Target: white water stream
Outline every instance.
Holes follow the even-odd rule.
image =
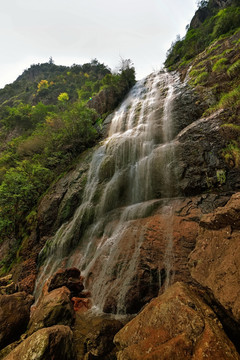
[[[173,136],[171,110],[176,88],[179,83],[178,75],[174,76],[162,71],[154,73],[136,84],[113,117],[108,137],[93,155],[82,202],[76,211],[72,220],[61,227],[51,241],[48,251],[48,255],[37,280],[36,291],[37,295],[44,280],[50,276],[61,266],[76,266],[80,268],[86,279],[91,292],[94,305],[101,311],[108,296],[110,296],[114,288],[119,290],[115,313],[125,313],[125,299],[133,281],[132,276],[141,259],[140,252],[144,234],[139,234],[138,229],[131,229],[134,242],[125,243],[123,254],[119,251],[122,240],[126,236],[130,222],[134,219],[146,217],[153,209],[157,199],[171,197],[174,174],[170,167],[174,154],[174,147],[171,142]],[[167,279],[165,285],[169,284],[172,264],[172,236],[169,232],[165,258]],[[94,270],[98,276],[93,276]]]

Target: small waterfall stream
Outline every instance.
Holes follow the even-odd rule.
[[[41,270],[37,281],[36,290],[37,295],[44,280],[50,276],[61,266],[76,266],[80,268],[86,280],[86,286],[91,292],[94,305],[102,312],[107,299],[116,298],[113,312],[120,313],[127,313],[126,297],[134,281],[139,281],[133,278],[134,271],[141,261],[141,248],[144,236],[144,231],[134,227],[134,219],[144,218],[150,214],[161,199],[175,196],[174,189],[174,173],[171,163],[174,156],[173,131],[171,111],[176,90],[179,85],[179,79],[177,75],[171,75],[166,72],[162,71],[152,74],[135,85],[126,99],[115,113],[111,125],[108,137],[94,153],[90,167],[84,192],[83,200],[76,211],[72,220],[62,225],[48,247],[46,260]],[[166,278],[165,286],[171,282],[170,277],[173,258],[171,254],[172,250],[171,217],[172,209],[168,206],[169,226],[168,242],[164,260],[166,264]],[[132,241],[127,241],[130,227]]]

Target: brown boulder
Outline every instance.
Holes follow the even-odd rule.
[[[115,347],[113,343],[113,339],[115,334],[121,329],[123,325],[120,321],[111,319],[103,319],[103,321],[88,334],[85,341],[85,346],[87,354],[89,359],[97,358],[101,358],[111,353]]]
[[[39,303],[33,312],[28,326],[28,334],[30,335],[36,331],[44,327],[48,327],[59,324],[66,325],[72,325],[74,321],[75,315],[72,303],[70,299],[70,291],[66,287],[62,287],[52,291],[41,298]]]
[[[239,221],[240,199],[240,192],[232,196],[231,200],[227,203],[225,207],[218,208],[214,213],[208,215],[204,215],[201,220],[201,226],[194,251],[190,254],[189,265],[192,277],[203,286],[211,290],[215,298],[239,324],[240,320],[240,279],[239,275],[240,263]]]
[[[224,332],[221,324],[214,313],[189,286],[182,283],[175,283],[161,296],[152,300],[142,311],[142,312],[121,329],[114,338],[114,342],[119,348],[117,359],[122,360],[184,359],[186,360],[190,359],[199,360],[208,358],[212,360],[227,359],[240,359],[240,357],[234,346],[227,337]]]
[[[49,292],[55,289],[59,288],[63,286],[67,287],[71,292],[71,297],[78,297],[82,294],[81,293],[84,288],[82,279],[80,276],[80,270],[76,268],[69,268],[64,270],[62,269],[58,270],[52,277],[49,284],[48,289]]]
[[[59,325],[51,327],[42,329],[36,332],[29,337],[25,340],[5,357],[5,360],[60,360],[72,360],[76,359],[72,344],[73,337],[71,329],[67,326]]]
[[[33,302],[33,297],[30,295],[28,295],[24,292],[20,292],[10,295],[1,295],[0,298],[0,349],[6,346],[12,342],[18,339],[21,334],[26,330],[30,315],[30,308]]]

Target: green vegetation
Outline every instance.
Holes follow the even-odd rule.
[[[211,0],[208,1],[200,2],[198,11],[196,13],[195,18],[197,19],[204,15],[204,19],[203,23],[199,20],[191,23],[184,38],[182,39],[178,36],[175,42],[173,42],[167,54],[167,58],[164,65],[171,70],[176,69],[180,63],[183,64],[193,58],[204,50],[213,42],[220,38],[233,33],[240,27],[240,4],[238,0],[232,1],[232,5],[218,11],[213,5]],[[219,45],[218,43],[211,48],[207,51],[211,52],[217,49]]]
[[[216,72],[220,72],[226,69],[227,69],[226,62],[227,64],[228,60],[227,58],[222,58],[218,60],[217,60],[215,64],[213,66],[212,71]]]
[[[218,170],[217,169],[216,176],[217,176],[217,180],[220,186],[226,183],[226,171],[222,169]]]
[[[231,141],[226,148],[222,150],[222,155],[224,158],[227,164],[231,167],[239,167],[240,165],[240,150],[239,143],[236,141]]]
[[[130,60],[122,60],[118,73],[112,74],[109,68],[95,60],[90,63],[82,65],[74,65],[70,68],[54,65],[52,61],[47,64],[33,65],[27,70],[12,84],[0,90],[0,137],[1,141],[0,150],[0,243],[11,238],[12,247],[11,251],[2,263],[3,268],[7,269],[16,256],[18,250],[30,232],[32,225],[32,216],[40,199],[54,181],[73,164],[83,151],[94,145],[99,136],[97,125],[102,122],[107,113],[113,111],[135,82],[135,71]],[[106,101],[102,105],[104,113],[95,106],[100,101]]]
[[[207,79],[209,74],[207,73],[209,72],[204,71],[199,74],[197,76],[194,82],[194,85],[203,84],[205,83]]]
[[[240,73],[240,59],[239,59],[235,62],[228,68],[227,73],[230,78],[234,78],[234,76],[238,76]]]
[[[221,108],[225,108],[230,106],[233,108],[237,107],[236,108],[240,106],[240,85],[238,85],[238,86],[229,92],[225,94],[222,94],[221,98],[218,105],[220,109]]]

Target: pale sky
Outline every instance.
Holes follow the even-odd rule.
[[[32,64],[47,62],[51,56],[57,65],[63,65],[82,64],[96,58],[113,69],[117,67],[121,58],[130,58],[135,66],[137,79],[141,79],[153,71],[161,68],[166,56],[166,52],[176,38],[176,34],[184,35],[186,26],[190,21],[197,7],[196,0],[81,0],[0,0],[0,42],[1,46],[0,77],[0,89],[6,84],[12,82],[26,69]]]

